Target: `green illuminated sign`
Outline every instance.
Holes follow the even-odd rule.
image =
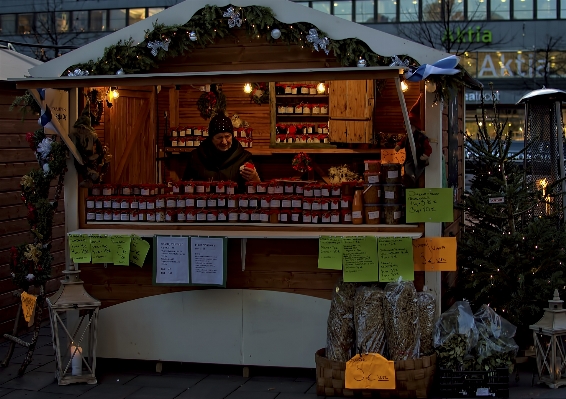
[[[451,31],[447,29],[442,38],[442,42],[451,41],[449,42],[468,43],[492,43],[492,31],[485,29],[482,30],[480,26],[476,26],[474,30],[473,28],[463,29],[463,30],[459,27]]]

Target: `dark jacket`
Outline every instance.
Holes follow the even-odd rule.
[[[238,192],[245,192],[245,181],[241,176],[239,168],[246,162],[251,161],[251,154],[243,148],[237,140],[233,139],[232,146],[225,154],[216,149],[210,140],[206,140],[196,149],[190,153],[189,161],[182,180],[209,181],[234,181],[238,183]]]

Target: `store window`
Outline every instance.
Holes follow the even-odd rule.
[[[55,12],[56,28],[57,32],[61,33],[68,32],[69,32],[71,23],[71,17],[70,12]]]
[[[375,23],[375,17],[374,13],[375,9],[375,0],[357,0],[355,3],[355,21],[359,23]]]
[[[459,20],[457,21],[465,20],[464,4],[464,0],[458,0],[451,2],[445,10],[446,14],[450,17],[449,20],[452,21]],[[446,16],[441,19],[446,20]]]
[[[533,19],[533,0],[513,0],[514,9],[513,18],[517,20],[526,19]]]
[[[148,8],[148,17],[150,17],[156,14],[157,14],[165,9],[165,7],[155,7],[151,8]]]
[[[73,26],[73,31],[78,32],[83,32],[88,31],[88,11],[73,11],[72,14]]]
[[[557,19],[557,11],[556,0],[537,0],[537,19]]]
[[[0,32],[7,35],[16,33],[16,15],[14,14],[2,14],[4,15],[0,15]]]
[[[524,138],[524,107],[518,108],[498,104],[499,118],[501,123],[505,123],[505,133],[510,135],[513,142],[523,142]],[[470,134],[473,139],[477,139],[480,126],[483,126],[482,115],[482,111],[478,106],[466,104],[466,120],[465,124],[466,132]],[[486,94],[485,104],[488,116],[492,114],[491,108],[493,104],[491,98],[491,94]],[[487,118],[487,131],[492,139],[495,135],[495,130],[492,121]],[[476,122],[476,115],[477,117],[479,122]]]
[[[294,3],[298,4],[308,7],[310,6],[309,1],[298,1]]]
[[[91,31],[106,31],[107,25],[107,10],[92,10],[90,13],[90,27]]]
[[[35,18],[35,32],[42,34],[53,31],[53,22],[51,16],[50,18],[50,13],[36,13]]]
[[[126,10],[124,9],[114,9],[109,11],[109,30],[111,31],[115,31],[124,28],[126,25]]]
[[[330,9],[331,11],[330,5],[330,1],[312,1],[312,8],[316,10],[324,12],[328,14],[330,14]]]
[[[491,5],[491,11],[490,16],[491,20],[510,20],[510,2],[513,0],[492,0]]]
[[[135,9],[129,9],[128,12],[128,25],[131,25],[144,19],[145,19],[145,8],[139,8]]]
[[[397,4],[398,1],[400,2],[400,22],[414,22],[418,21],[419,17],[418,6],[418,0],[400,0],[397,0],[392,3]],[[423,3],[423,10],[425,6]]]
[[[460,65],[462,65],[471,76],[476,77],[477,75],[477,57],[478,53],[472,52],[474,53],[466,52],[465,52],[463,57],[461,59]]]
[[[341,18],[351,21],[352,21],[353,11],[353,4],[351,0],[347,0],[349,1],[334,1],[334,15]]]
[[[560,18],[565,19],[566,19],[566,1],[560,1],[561,7]]]
[[[468,20],[485,20],[487,17],[487,0],[468,0],[468,7],[467,14]],[[512,1],[508,0],[506,1]]]
[[[33,20],[33,14],[31,13],[27,13],[25,14],[19,14],[18,17],[18,34],[29,34],[32,32]]]
[[[442,21],[444,12],[443,7],[444,3],[437,0],[422,0],[422,17],[423,21]],[[418,19],[418,0],[412,0],[412,2],[416,8],[416,14]]]
[[[396,13],[397,5],[397,0],[378,0],[378,22],[397,22],[397,11]]]

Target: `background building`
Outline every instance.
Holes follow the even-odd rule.
[[[501,114],[508,118],[507,125],[514,138],[522,139],[524,108],[515,104],[525,93],[543,86],[566,89],[566,28],[566,0],[325,0],[295,1],[308,7],[400,36],[404,36],[421,43],[459,55],[468,71],[485,85],[484,100],[490,102],[494,97],[499,102]],[[139,0],[135,2],[122,0],[3,0],[0,6],[0,43],[12,42],[19,51],[43,60],[47,60],[159,12],[182,0]],[[475,116],[481,100],[481,93],[470,91],[466,95],[467,129],[472,133],[476,129]],[[493,94],[489,88],[489,83],[493,83]]]

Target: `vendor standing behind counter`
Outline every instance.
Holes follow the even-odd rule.
[[[256,169],[243,166],[248,162],[251,163],[251,153],[243,149],[239,141],[233,139],[233,126],[230,119],[222,114],[218,114],[211,119],[208,130],[209,135],[200,145],[200,146],[190,153],[189,162],[184,174],[184,180],[207,181],[233,181],[238,183],[238,188],[240,192],[245,192],[245,183],[249,181],[254,182],[261,182]]]

